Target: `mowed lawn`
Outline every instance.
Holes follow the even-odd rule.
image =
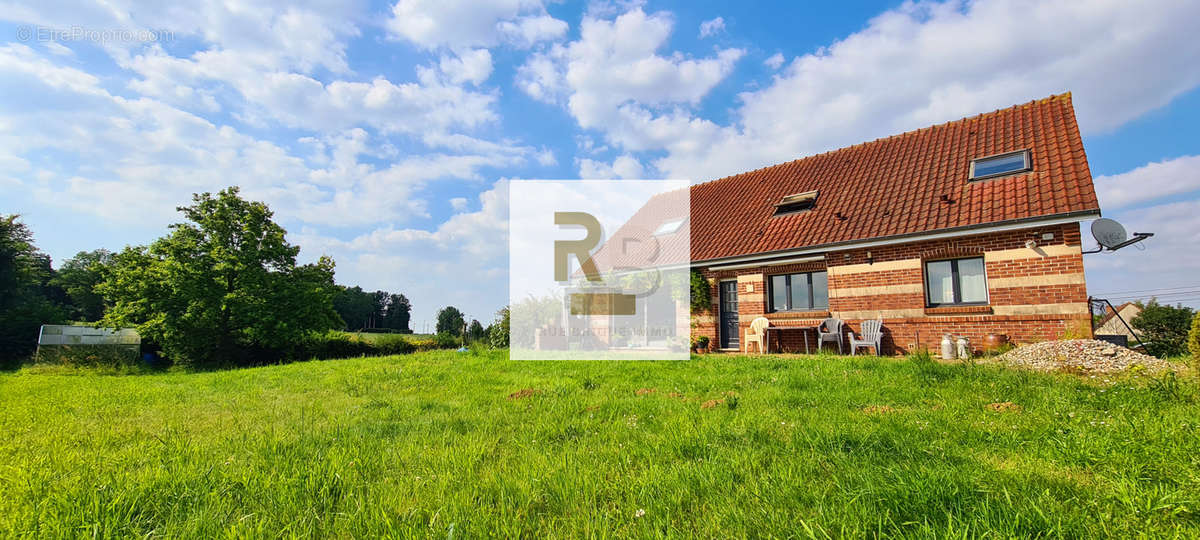
[[[706,356],[689,362],[514,362],[499,353],[430,352],[398,357],[339,360],[220,372],[122,376],[37,370],[0,374],[0,532],[1,536],[336,537],[829,537],[892,536],[1200,537],[1200,409],[1190,382],[1180,387],[1136,381],[1114,382],[973,366],[879,358]]]

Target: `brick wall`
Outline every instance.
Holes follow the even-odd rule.
[[[719,280],[737,279],[741,336],[755,317],[766,316],[774,326],[812,326],[831,315],[847,321],[847,328],[857,331],[862,320],[883,317],[885,329],[884,353],[904,353],[920,345],[936,349],[943,333],[968,336],[975,347],[981,346],[987,333],[1007,334],[1016,343],[1057,339],[1068,333],[1088,333],[1090,328],[1078,223],[1062,225],[861,249],[828,252],[821,262],[716,271],[700,268],[712,283],[713,311],[693,316],[693,332],[709,336],[715,346],[718,341],[717,315]],[[987,306],[926,307],[924,284],[924,263],[931,260],[983,256],[989,295]],[[766,313],[768,275],[827,270],[830,303],[828,312]],[[793,331],[782,332],[782,350],[803,351],[805,338],[813,345],[811,334]],[[1029,239],[1038,242],[1035,248],[1025,247]]]

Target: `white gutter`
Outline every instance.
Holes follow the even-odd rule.
[[[754,267],[771,266],[809,262],[822,261],[825,259],[825,255],[817,255],[815,256],[810,256],[768,261],[769,262],[758,262],[709,267],[708,269],[713,271],[741,269]]]
[[[856,241],[842,244],[827,245],[805,248],[702,261],[694,261],[692,266],[706,266],[706,264],[722,264],[746,262],[789,256],[811,255],[865,248],[902,244],[932,240],[976,235],[1080,222],[1100,217],[1100,211],[1095,211],[1054,218],[1024,221],[990,226],[975,227],[923,234],[890,237],[877,240]],[[759,264],[737,265],[742,268],[762,265],[761,261]],[[729,265],[719,268],[731,269]]]

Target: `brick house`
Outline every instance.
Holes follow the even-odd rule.
[[[1019,343],[1090,332],[1079,222],[1101,216],[1071,100],[1068,93],[700,184],[691,187],[691,260],[712,284],[712,311],[692,316],[693,332],[705,335],[723,350],[738,349],[751,320],[764,315],[776,326],[816,324],[830,315],[842,319],[855,331],[863,320],[881,317],[885,324],[884,353],[902,353],[920,344],[935,349],[943,333],[966,335],[978,345],[988,333],[1002,333]],[[799,350],[814,336],[799,332],[781,332],[772,349]]]

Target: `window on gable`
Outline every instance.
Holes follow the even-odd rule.
[[[670,234],[677,232],[685,221],[682,217],[681,219],[669,220],[664,222],[654,231],[653,235],[658,236]]]
[[[974,180],[1023,172],[1031,170],[1030,152],[1026,149],[1021,151],[1013,152],[976,159],[971,162],[969,179]]]
[[[775,210],[774,215],[790,214],[808,210],[814,207],[817,197],[819,191],[813,191],[805,192],[786,196],[782,198],[780,202],[775,204]]]
[[[957,259],[925,262],[925,272],[927,305],[931,307],[950,305],[979,305],[987,303],[988,297],[984,261],[982,257]]]
[[[828,296],[827,273],[823,271],[770,276],[769,285],[770,311],[774,312],[783,311],[801,311],[824,310],[828,309]]]

